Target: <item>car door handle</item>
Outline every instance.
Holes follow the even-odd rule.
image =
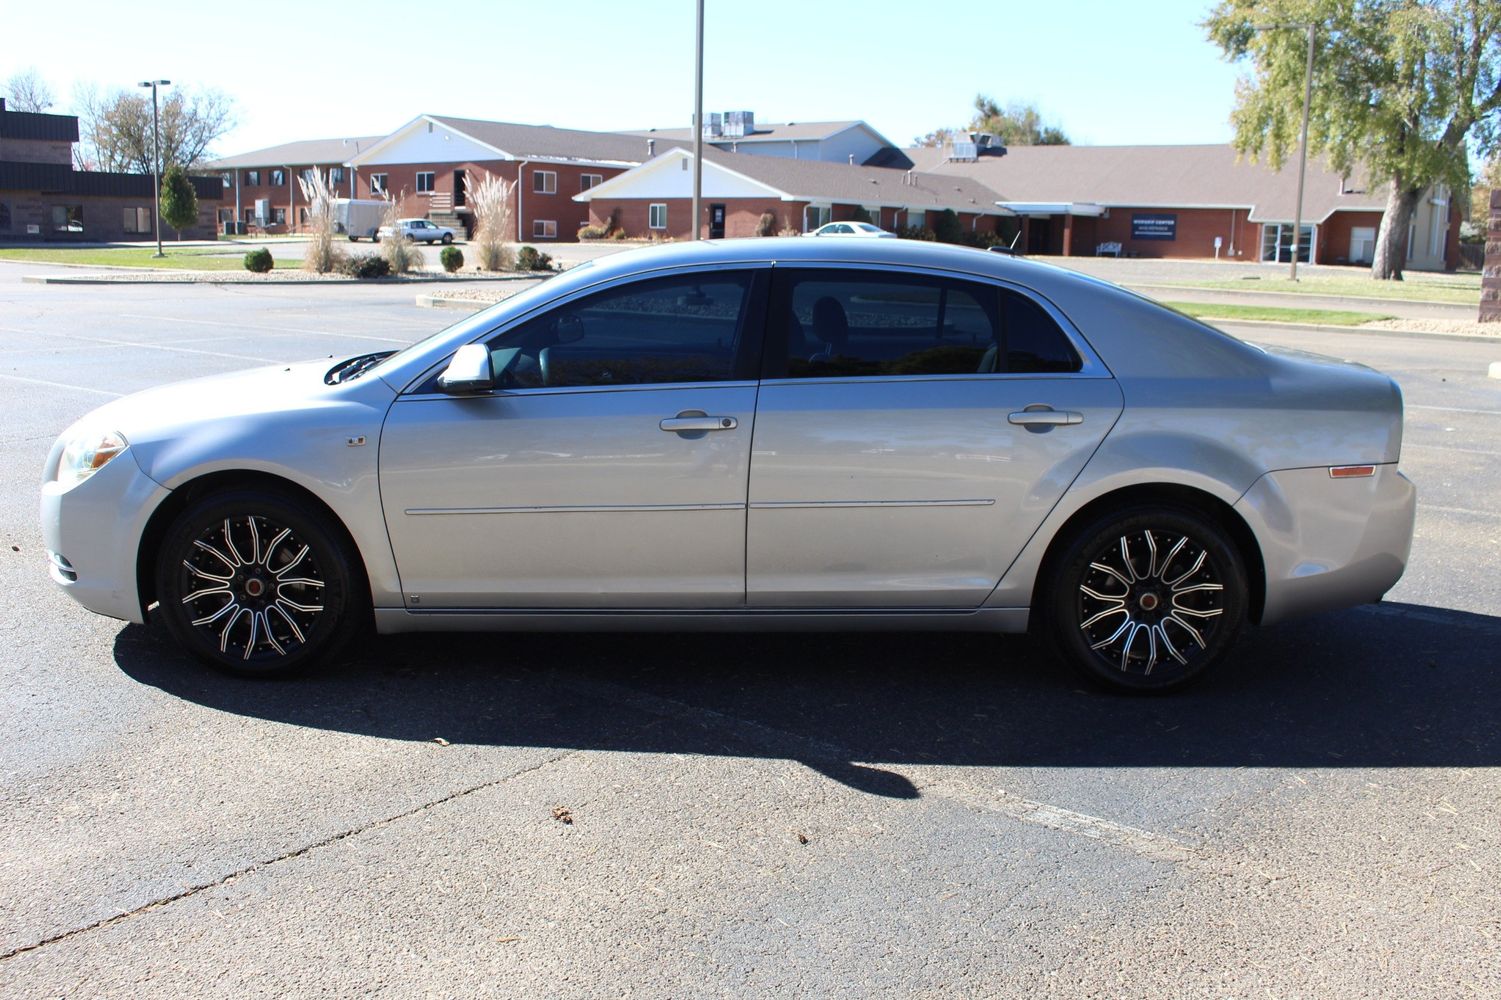
[[[659,424],[660,429],[665,432],[677,433],[718,431],[734,429],[738,426],[738,419],[728,416],[705,416],[681,416],[662,419]]]
[[[1083,422],[1083,414],[1076,411],[1060,411],[1044,406],[1035,406],[1019,411],[1011,412],[1007,420],[1012,424],[1022,426],[1046,426],[1075,425]]]

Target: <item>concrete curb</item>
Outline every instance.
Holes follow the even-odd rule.
[[[162,272],[175,276],[170,278],[141,276],[122,278],[78,277],[43,275],[22,275],[22,283],[50,285],[91,285],[95,286],[229,284],[248,286],[315,286],[360,284],[378,287],[418,283],[463,282],[501,282],[533,280],[541,275],[523,274],[481,278],[453,278],[445,276],[410,276],[398,278],[363,279],[343,277],[331,278],[267,279],[243,277],[234,272]],[[192,274],[189,278],[180,277],[185,274]]]
[[[1346,326],[1326,324],[1287,323],[1274,321],[1227,318],[1216,319],[1207,316],[1199,317],[1200,321],[1213,325],[1219,323],[1319,333],[1334,332],[1370,336],[1402,337],[1453,341],[1460,342],[1501,344],[1501,336],[1489,336],[1430,332],[1418,330],[1388,329],[1373,329],[1360,326]]]

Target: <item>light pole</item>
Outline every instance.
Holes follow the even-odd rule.
[[[159,139],[158,102],[158,86],[170,85],[170,81],[164,79],[140,82],[139,87],[149,87],[152,92],[153,130],[153,181],[156,252],[153,256],[157,258],[165,257],[162,247],[160,229],[160,169],[161,165]]]
[[[704,0],[697,0],[696,39],[695,103],[694,120],[694,169],[692,207],[692,240],[699,240],[701,225],[700,213],[701,207],[703,137],[703,43]]]
[[[1254,31],[1289,30],[1304,30],[1307,34],[1307,50],[1305,76],[1305,93],[1302,111],[1300,141],[1299,168],[1290,269],[1290,280],[1297,281],[1297,267],[1301,236],[1301,222],[1306,174],[1307,142],[1310,112],[1312,77],[1315,47],[1315,22],[1305,24],[1290,24],[1254,26]],[[1312,248],[1310,244],[1310,263],[1312,263]]]

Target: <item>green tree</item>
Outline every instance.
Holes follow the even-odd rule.
[[[162,220],[177,231],[178,239],[182,238],[182,230],[196,223],[198,216],[198,203],[196,193],[189,177],[181,165],[173,163],[166,170],[161,178],[160,210]]]
[[[1501,152],[1493,153],[1482,169],[1480,175],[1473,183],[1470,194],[1469,219],[1473,224],[1477,224],[1483,233],[1487,225],[1490,212],[1490,196],[1492,191],[1501,186]]]
[[[1233,120],[1236,148],[1259,158],[1263,153],[1278,170],[1297,146],[1304,95],[1306,32],[1272,27],[1314,23],[1316,49],[1308,143],[1310,153],[1325,153],[1334,168],[1345,173],[1363,165],[1370,183],[1387,187],[1387,204],[1378,235],[1372,274],[1377,279],[1401,280],[1408,227],[1422,191],[1439,182],[1461,192],[1468,180],[1467,139],[1473,135],[1484,149],[1494,149],[1501,110],[1501,6],[1496,0],[1220,0],[1202,26],[1230,59],[1250,58],[1253,74],[1239,82]]]
[[[985,132],[997,136],[1003,146],[1039,145],[1070,145],[1070,140],[1059,126],[1043,123],[1042,114],[1036,105],[1023,102],[1012,102],[1003,107],[987,95],[977,94],[973,103],[973,116],[964,128],[941,127],[915,139],[915,145],[941,147],[967,132]]]

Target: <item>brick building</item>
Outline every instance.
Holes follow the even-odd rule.
[[[992,190],[965,178],[887,168],[734,153],[708,148],[704,150],[700,234],[710,238],[754,236],[765,212],[773,215],[773,230],[807,232],[828,222],[863,217],[887,230],[933,227],[933,216],[947,208],[955,212],[963,229],[979,233],[995,232],[1002,217]],[[692,152],[678,147],[573,198],[588,207],[590,225],[623,230],[630,237],[691,238]]]
[[[354,156],[381,140],[383,136],[358,136],[298,141],[222,158],[208,163],[205,168],[221,173],[225,182],[225,203],[219,210],[219,222],[237,221],[251,231],[282,233],[299,229],[305,224],[308,206],[297,182],[316,170],[329,177],[334,190],[344,197],[369,197],[360,193],[355,170],[345,164]]]
[[[703,131],[703,143],[723,151],[754,155],[906,169],[914,166],[903,152],[866,122],[858,120],[813,122],[757,123],[751,111],[706,113]],[[693,144],[693,128],[651,129],[627,133],[689,145]]]
[[[78,141],[78,120],[74,116],[6,111],[4,99],[0,97],[0,241],[66,240],[95,242],[151,239],[155,229],[152,175],[74,170],[72,145]],[[199,223],[183,231],[185,238],[213,239],[215,214],[224,189],[219,179],[195,177],[192,181],[199,200]],[[173,232],[163,225],[164,236]]]
[[[1277,170],[1240,158],[1229,145],[1181,145],[1177,146],[1013,146],[1000,155],[985,155],[972,148],[913,148],[906,151],[919,169],[981,183],[996,193],[997,206],[1021,221],[1024,247],[1028,253],[1089,256],[1118,244],[1121,255],[1287,262],[1291,255],[1298,175],[1296,162]],[[1308,162],[1298,259],[1323,264],[1370,264],[1386,200],[1385,188],[1341,175],[1316,158]],[[1408,231],[1406,267],[1417,270],[1451,270],[1458,265],[1459,208],[1442,185],[1424,193]]]

